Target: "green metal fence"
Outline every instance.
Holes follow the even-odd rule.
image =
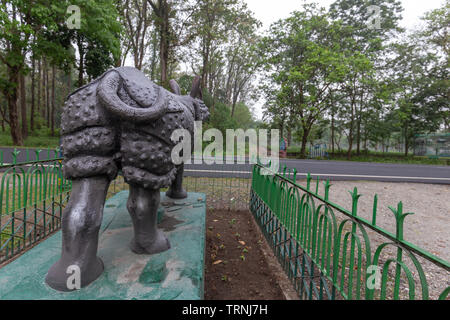
[[[260,165],[254,166],[251,192],[250,209],[271,247],[301,298],[306,299],[423,299],[447,299],[449,295],[450,264],[403,239],[403,226],[409,213],[404,213],[402,203],[395,208],[390,208],[393,214],[393,221],[396,225],[396,234],[392,234],[377,226],[377,195],[374,199],[372,222],[358,216],[358,200],[360,196],[356,187],[351,193],[353,210],[349,211],[329,201],[330,183],[326,180],[324,195],[319,194],[319,179],[314,187],[309,174],[304,188],[296,182],[296,172],[284,169],[283,174],[273,174]],[[442,283],[434,283],[430,291],[430,274],[424,268],[433,265],[443,277]]]
[[[59,229],[63,209],[68,200],[71,183],[62,176],[62,159],[57,157],[60,150],[52,150],[48,149],[41,157],[42,150],[33,150],[34,161],[29,161],[29,150],[23,161],[17,161],[21,151],[15,150],[9,154],[11,163],[3,164],[3,153],[1,153],[0,176],[1,181],[0,190],[0,263],[12,258],[37,242]],[[40,160],[43,156],[45,160]]]
[[[248,210],[249,203],[251,211],[301,298],[306,299],[449,299],[450,287],[450,264],[403,239],[403,225],[409,213],[404,213],[402,203],[391,209],[397,233],[392,234],[377,226],[377,197],[374,198],[373,213],[370,221],[358,216],[358,200],[361,195],[356,188],[351,192],[352,210],[347,210],[329,201],[330,187],[329,181],[324,182],[324,194],[319,194],[319,180],[313,182],[309,175],[304,186],[297,184],[296,172],[284,170],[283,174],[268,173],[266,168],[256,164],[251,175],[247,172],[223,172],[207,178],[195,172],[185,172],[184,186],[187,191],[206,193],[208,209],[232,210]],[[60,228],[63,210],[69,198],[72,183],[63,178],[61,160],[58,156],[59,150],[34,151],[33,162],[29,152],[18,162],[20,151],[14,150],[8,164],[0,164],[0,264],[9,260]],[[129,187],[120,175],[110,185],[108,196]],[[430,280],[437,267],[443,281],[437,283]]]
[[[59,229],[61,225],[62,212],[69,199],[72,183],[64,179],[62,172],[62,166],[59,149],[33,150],[25,149],[15,150],[8,153],[0,152],[0,264],[6,262]],[[233,210],[248,210],[251,180],[249,172],[240,172],[232,171],[215,173],[213,178],[187,171],[183,180],[184,188],[189,192],[204,192],[207,196],[207,203],[208,209]],[[119,172],[118,178],[111,182],[108,192],[107,198],[120,191],[129,189]]]

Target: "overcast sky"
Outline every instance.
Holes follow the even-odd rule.
[[[267,29],[270,25],[272,23],[280,19],[288,17],[291,11],[300,9],[304,0],[244,0],[247,2],[249,9],[255,13],[255,17],[263,23],[263,29]],[[410,29],[419,24],[420,18],[426,12],[443,6],[446,0],[400,0],[404,9],[402,15],[403,19],[400,25],[405,28]],[[306,2],[315,2],[326,8],[335,0],[306,0]],[[253,107],[255,107],[255,114],[258,119],[262,118],[261,102]]]

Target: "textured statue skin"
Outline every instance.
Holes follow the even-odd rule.
[[[203,102],[195,97],[201,94],[198,76],[194,81],[190,96],[181,96],[179,87],[173,79],[170,84],[174,94],[156,85],[135,68],[123,67],[110,70],[100,77],[71,94],[66,100],[61,118],[62,146],[64,159],[63,172],[65,177],[72,180],[73,187],[70,199],[62,217],[62,256],[48,271],[46,282],[52,288],[62,291],[70,291],[67,284],[69,266],[77,265],[81,272],[81,287],[86,286],[100,276],[104,268],[102,261],[97,257],[98,237],[106,195],[110,183],[121,170],[125,180],[131,187],[127,207],[133,222],[134,236],[129,246],[136,254],[153,254],[170,249],[170,243],[162,231],[157,228],[157,214],[160,198],[159,188],[170,187],[165,195],[177,199],[185,198],[187,194],[182,187],[183,165],[176,166],[172,163],[171,154],[173,148],[178,141],[171,141],[171,135],[175,129],[187,129],[193,137],[194,121],[204,120],[210,115]]]

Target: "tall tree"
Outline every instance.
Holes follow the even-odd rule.
[[[338,0],[330,5],[330,14],[334,19],[339,20],[347,26],[345,37],[352,39],[351,48],[349,47],[353,52],[357,52],[369,59],[375,67],[380,59],[384,58],[383,54],[385,43],[390,39],[395,36],[396,32],[402,31],[398,24],[401,18],[402,6],[398,0],[374,0],[369,2],[365,0]],[[350,159],[355,138],[356,136],[357,153],[359,156],[362,133],[362,120],[365,116],[367,109],[366,99],[372,95],[371,88],[367,83],[374,74],[367,74],[367,68],[359,68],[353,70],[349,75],[343,84],[344,90],[348,93],[349,97],[348,101],[351,105],[347,113],[349,118],[347,134],[349,147],[347,153],[348,158]],[[369,10],[372,8],[376,8],[376,10]]]
[[[346,29],[339,22],[331,21],[324,9],[313,5],[305,5],[302,12],[293,12],[289,18],[276,22],[270,27],[269,36],[264,38],[261,44],[260,53],[264,55],[270,91],[266,98],[276,103],[274,110],[266,110],[273,114],[286,114],[288,121],[287,125],[293,127],[299,126],[301,131],[301,156],[306,157],[306,147],[309,135],[313,126],[330,105],[328,101],[335,90],[346,74],[350,71],[348,66],[359,63],[359,56],[355,57],[345,50],[345,46],[341,37]],[[277,89],[270,88],[270,84]]]
[[[36,0],[32,1],[18,0],[4,1],[0,2],[0,61],[7,66],[7,75],[0,82],[1,86],[0,90],[4,93],[8,100],[9,120],[12,140],[14,145],[22,145],[23,141],[23,133],[26,133],[25,126],[23,131],[19,128],[18,109],[17,103],[19,86],[21,75],[26,75],[29,71],[26,60],[27,55],[31,52],[38,51],[37,47],[49,47],[53,48],[45,54],[52,57],[57,55],[66,57],[60,53],[66,49],[61,47],[59,43],[48,41],[45,35],[53,30],[57,30],[64,22],[65,11],[67,7],[65,3],[55,2],[48,0]],[[23,123],[26,125],[26,107],[22,112]],[[25,95],[21,94],[24,98],[25,102]]]
[[[124,27],[123,47],[125,48],[124,53],[124,59],[130,50],[131,50],[134,62],[134,66],[141,71],[143,67],[144,58],[149,47],[152,43],[148,38],[153,23],[152,14],[151,16],[152,11],[148,4],[147,0],[127,0],[119,2],[120,18]]]

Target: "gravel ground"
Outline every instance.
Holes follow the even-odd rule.
[[[409,242],[426,250],[439,258],[450,261],[450,185],[436,185],[405,183],[393,183],[358,181],[333,181],[330,191],[330,200],[351,212],[351,197],[348,191],[353,191],[354,187],[358,187],[358,193],[363,195],[359,198],[358,207],[358,215],[372,222],[373,201],[374,195],[378,194],[377,226],[395,234],[396,225],[394,215],[388,206],[396,208],[399,201],[403,201],[403,213],[410,212],[415,213],[406,217],[404,225],[404,239]],[[450,286],[450,273],[418,256],[426,275],[430,291],[430,298],[437,299],[439,295],[446,287]],[[378,245],[387,241],[373,232],[369,232],[372,246],[372,255]],[[395,252],[387,249],[382,256],[383,260],[390,258],[395,258]],[[410,260],[405,262],[410,269],[414,269]],[[407,294],[407,285],[403,285],[402,293]],[[318,193],[324,194],[322,182]],[[417,281],[416,293],[421,287]],[[417,271],[412,273],[417,277]],[[401,283],[406,284],[404,278]],[[311,187],[315,188],[315,182]],[[416,297],[420,298],[420,292]]]
[[[388,206],[396,208],[399,201],[403,201],[403,213],[410,212],[415,214],[406,217],[404,225],[404,239],[416,245],[445,260],[450,261],[450,185],[432,185],[405,183],[389,183],[375,182],[350,181],[346,182],[333,182],[330,192],[330,200],[351,211],[351,197],[348,191],[352,191],[354,187],[358,187],[358,193],[362,194],[358,203],[358,215],[372,221],[373,201],[374,194],[378,194],[377,225],[394,234],[396,225],[394,215]]]

